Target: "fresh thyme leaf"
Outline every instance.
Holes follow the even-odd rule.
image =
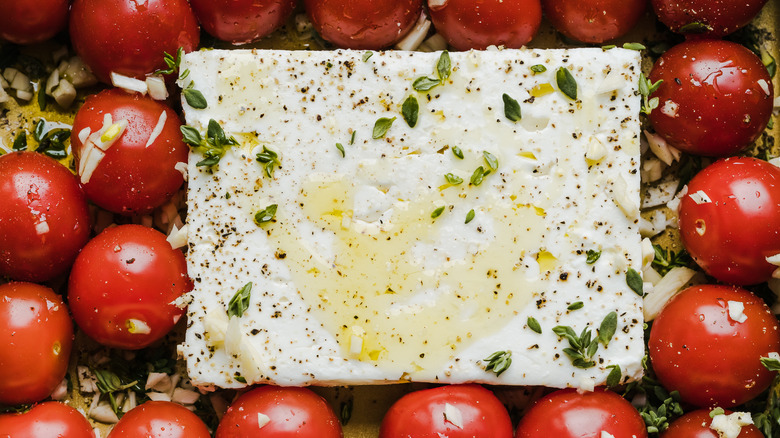
[[[341,403],[340,416],[340,421],[342,425],[346,425],[351,418],[353,409],[353,397],[351,397],[345,401]]]
[[[353,130],[351,134],[350,141],[349,140],[349,145],[354,145],[355,141],[356,133],[357,132]]]
[[[451,60],[448,51],[444,50],[441,55],[437,63],[437,73],[441,84],[443,84],[449,77],[451,73]]]
[[[391,118],[381,118],[376,121],[373,128],[372,137],[374,139],[379,139],[384,137],[396,119],[396,117]]]
[[[578,310],[584,307],[584,303],[581,301],[577,301],[575,302],[570,304],[567,308],[567,310],[571,311]]]
[[[43,139],[46,126],[45,120],[42,118],[37,121],[33,132],[33,137],[37,142],[41,142]]]
[[[277,211],[278,205],[276,204],[271,204],[264,209],[259,211],[255,215],[254,220],[257,225],[262,225],[266,223],[271,222],[274,218]]]
[[[616,332],[617,328],[617,312],[613,311],[606,315],[600,325],[598,332],[598,340],[605,346],[603,347],[608,347],[609,342],[611,341]]]
[[[193,88],[188,87],[183,90],[182,93],[185,98],[187,102],[192,108],[199,109],[203,109],[207,108],[207,102],[205,98],[201,92]]]
[[[498,160],[494,155],[489,152],[485,151],[483,151],[483,156],[486,162],[490,169],[494,171],[497,170],[498,166],[499,165]]]
[[[610,50],[616,48],[616,45],[605,45],[600,48],[605,51],[607,50]]]
[[[675,267],[686,267],[693,261],[685,249],[676,252],[669,249],[664,249],[661,245],[653,244],[654,254],[654,259],[652,263],[653,268],[662,276],[666,275],[669,271]]]
[[[659,101],[658,97],[650,98],[650,95],[656,91],[663,82],[663,80],[659,80],[653,83],[642,73],[640,73],[638,88],[641,96],[642,96],[642,103],[641,112],[649,115],[652,111],[654,109],[658,107]]]
[[[240,289],[236,293],[229,302],[227,311],[228,317],[242,317],[245,312],[248,308],[251,295],[251,290],[253,285],[252,282],[248,282]]]
[[[108,370],[92,370],[97,380],[96,385],[100,393],[108,396],[110,405],[114,413],[119,414],[120,410],[114,394],[116,392],[123,391],[136,385],[139,381],[126,382],[128,383],[123,382],[118,375]]]
[[[336,143],[336,147],[339,151],[341,153],[342,157],[345,157],[345,151],[344,146],[340,143]]]
[[[183,141],[190,146],[192,150],[203,153],[204,159],[197,163],[196,166],[211,167],[218,164],[228,147],[238,145],[238,143],[232,136],[227,138],[219,123],[212,119],[208,122],[208,126],[205,139],[198,131],[191,127],[184,125],[180,127],[183,137]]]
[[[158,75],[168,75],[178,71],[181,63],[182,57],[184,52],[183,47],[179,47],[177,51],[175,56],[168,53],[164,51],[164,62],[168,68],[156,70],[153,74]]]
[[[644,296],[643,289],[643,281],[640,275],[636,270],[632,268],[628,268],[626,275],[626,282],[630,289],[642,298]]]
[[[273,178],[275,169],[275,165],[276,166],[280,164],[277,153],[269,149],[264,145],[263,147],[263,151],[256,155],[256,161],[260,162],[265,170],[265,174],[270,178]],[[344,156],[345,152],[342,149],[342,155]],[[337,148],[340,146],[337,142]]]
[[[180,129],[183,136],[183,142],[191,146],[200,146],[202,142],[201,134],[194,128],[190,126],[186,125],[182,125]]]
[[[718,415],[723,415],[725,414],[725,410],[724,409],[720,407],[717,407],[711,410],[709,414],[710,418],[713,418]]]
[[[530,70],[535,74],[537,74],[545,72],[547,69],[544,65],[540,64],[537,64],[532,66],[531,65]]]
[[[41,80],[39,84],[37,97],[37,101],[40,111],[44,111],[46,109],[47,103],[47,97],[45,93],[45,84],[43,80]]]
[[[403,117],[407,124],[410,128],[414,128],[417,124],[419,112],[419,104],[417,98],[411,95],[406,98],[406,99],[402,105],[402,113]]]
[[[711,26],[705,23],[697,22],[693,22],[685,25],[680,28],[678,32],[685,34],[701,34],[712,31],[713,29]]]
[[[438,80],[424,76],[417,78],[413,83],[413,89],[420,92],[428,91],[442,83]]]
[[[533,331],[539,334],[543,333],[542,332],[542,329],[540,324],[536,319],[532,317],[528,317],[527,322],[528,327]]]
[[[449,184],[454,185],[458,185],[462,183],[463,183],[463,179],[451,173],[446,173],[445,178],[448,183]]]
[[[483,182],[484,178],[487,174],[483,166],[479,166],[473,173],[470,179],[470,183],[475,186],[478,186]]]
[[[17,135],[12,145],[12,149],[15,151],[27,150],[27,136],[25,131],[20,131]]]
[[[592,359],[598,348],[598,340],[592,338],[592,332],[586,327],[578,337],[570,326],[555,326],[552,330],[558,337],[566,339],[569,343],[570,348],[564,348],[563,351],[570,359],[575,367],[586,369],[597,365]]]
[[[475,213],[474,209],[472,209],[467,213],[464,224],[467,224],[471,222],[475,217]]]
[[[511,355],[512,355],[511,351],[497,351],[482,361],[487,362],[485,370],[494,372],[496,375],[498,377],[510,367],[512,362]]]
[[[577,84],[575,79],[571,73],[568,69],[564,67],[560,67],[556,72],[556,82],[561,92],[568,97],[573,100],[577,100]]]
[[[445,206],[443,206],[436,208],[431,214],[431,218],[434,219],[438,218],[443,212],[445,208]]]
[[[624,43],[623,46],[624,49],[639,51],[645,50],[646,48],[643,44],[639,43]]]
[[[373,52],[371,51],[365,51],[362,56],[362,60],[363,62],[367,62],[373,55]]]
[[[246,384],[247,382],[246,378],[240,375],[235,375],[233,379],[240,383]]]
[[[761,357],[760,360],[761,364],[770,371],[780,371],[780,359],[776,358],[766,357]]]
[[[453,154],[458,158],[460,159],[464,159],[464,155],[461,149],[457,146],[453,146],[452,149]]]
[[[521,120],[521,109],[519,103],[515,99],[508,95],[509,94],[503,93],[502,97],[504,105],[504,113],[506,118],[511,121],[514,122]]]
[[[619,365],[612,365],[607,367],[610,371],[607,377],[606,382],[607,387],[613,387],[619,385],[622,378],[622,371]]]
[[[70,139],[71,130],[57,128],[49,131],[39,140],[39,144],[35,151],[43,154],[55,159],[62,159],[68,157],[67,147],[65,143]],[[36,126],[36,132],[40,125]]]
[[[586,254],[586,264],[593,264],[599,259],[601,255],[601,251],[592,250],[588,250]]]

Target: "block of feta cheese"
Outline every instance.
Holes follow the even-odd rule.
[[[628,286],[641,269],[639,222],[639,54],[634,51],[593,49],[561,50],[504,50],[445,53],[330,51],[203,51],[186,54],[181,68],[190,70],[182,85],[202,92],[208,107],[196,110],[183,100],[186,122],[205,138],[212,119],[238,144],[227,148],[217,165],[205,166],[201,149],[190,154],[188,201],[188,268],[195,285],[189,298],[187,335],[179,349],[193,383],[205,387],[240,387],[261,381],[281,385],[354,385],[405,381],[472,382],[588,388],[603,384],[610,372],[620,371],[625,382],[642,376],[643,338],[642,298]]]

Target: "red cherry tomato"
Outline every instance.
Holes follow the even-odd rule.
[[[277,438],[295,437],[300,438],[339,438],[343,436],[340,424],[332,409],[323,398],[308,389],[299,387],[285,387],[261,386],[246,392],[233,402],[221,420],[216,432],[216,438],[251,438],[259,435]],[[266,424],[260,425],[261,420]]]
[[[727,35],[748,24],[760,11],[767,0],[652,0],[652,4],[659,19],[675,32],[690,34],[704,34],[715,37]]]
[[[760,357],[766,357],[771,352],[780,352],[780,334],[777,321],[762,300],[746,290],[737,287],[713,285],[702,285],[688,288],[671,300],[652,324],[648,347],[650,358],[658,379],[669,391],[678,390],[683,401],[702,407],[732,407],[748,401],[756,396],[769,386],[774,375],[760,363]],[[729,312],[729,300],[743,305],[745,320]]]
[[[471,384],[467,385],[450,385],[412,392],[395,402],[385,415],[382,421],[379,438],[422,438],[446,436],[452,438],[499,438],[512,438],[512,427],[510,418],[505,408],[492,392],[478,385]]]
[[[67,168],[50,158],[34,152],[15,152],[0,156],[0,197],[2,204],[0,211],[0,275],[7,275],[14,279],[30,281],[46,281],[66,271],[89,238],[90,227],[86,198],[76,178]]]
[[[626,437],[647,438],[647,432],[645,424],[638,412],[630,403],[617,394],[603,388],[598,388],[592,392],[579,393],[573,389],[558,390],[538,400],[521,420],[516,431],[515,438],[601,438],[603,431],[615,437]]]
[[[712,421],[709,410],[697,410],[688,413],[671,423],[666,431],[661,434],[661,438],[720,438],[716,431],[710,428]],[[754,425],[742,426],[738,438],[764,438],[764,436]]]
[[[77,53],[97,77],[105,83],[111,83],[110,74],[112,72],[139,78],[158,69],[166,67],[163,56],[164,52],[175,54],[180,46],[187,52],[194,50],[199,45],[199,29],[196,18],[186,0],[75,0],[72,5],[69,28],[71,41]]]
[[[491,45],[501,45],[511,48],[518,48],[530,42],[538,30],[542,20],[542,10],[540,0],[518,0],[514,1],[494,0],[450,0],[433,2],[429,0],[429,11],[436,30],[445,37],[449,44],[458,50],[483,49]]]
[[[25,413],[0,415],[0,438],[96,438],[92,427],[85,417],[76,409],[59,402],[46,402],[35,406]]]
[[[556,29],[569,38],[587,43],[600,43],[623,36],[633,28],[645,12],[646,0],[598,0],[585,2],[578,0],[544,0],[543,3],[545,15]]]
[[[103,208],[120,214],[131,215],[148,213],[169,199],[183,185],[183,176],[176,168],[177,163],[186,163],[188,158],[188,146],[183,143],[180,129],[181,121],[176,113],[169,107],[148,97],[137,94],[130,94],[118,89],[110,89],[89,97],[76,115],[71,137],[71,142],[81,170],[81,161],[86,153],[85,144],[78,138],[81,131],[88,127],[93,135],[103,127],[105,114],[111,114],[113,123],[127,119],[128,125],[121,137],[108,149],[84,186],[88,198]],[[147,145],[164,112],[166,114],[162,129],[151,144]]]
[[[695,261],[709,274],[721,281],[733,284],[755,284],[769,280],[777,267],[767,262],[766,258],[780,253],[780,168],[759,159],[733,157],[718,161],[704,169],[692,179],[688,186],[688,194],[682,198],[679,213],[679,226],[682,242]]]
[[[305,9],[318,33],[326,40],[340,47],[355,49],[379,49],[388,47],[400,40],[411,29],[418,19],[422,11],[422,0],[304,0]]]
[[[136,407],[125,414],[109,433],[108,438],[212,438],[207,427],[199,417],[186,408],[173,402],[157,401],[148,401]]]
[[[147,227],[130,224],[106,229],[87,244],[75,261],[69,281],[68,300],[76,323],[89,336],[101,344],[116,348],[133,349],[144,348],[166,335],[173,327],[184,311],[171,303],[192,287],[187,275],[185,258],[181,252],[172,248],[162,233]]]
[[[65,28],[67,20],[69,4],[68,0],[0,0],[0,38],[18,44],[30,44],[44,41],[52,37]]]
[[[15,404],[37,402],[49,396],[60,383],[66,374],[73,340],[73,329],[71,320],[62,298],[47,287],[31,283],[12,282],[0,286],[0,404]]]
[[[650,80],[654,83],[659,80],[664,81],[652,96],[659,99],[658,108],[654,109],[649,117],[655,130],[672,146],[693,154],[711,156],[725,156],[737,153],[752,143],[765,129],[770,118],[773,106],[773,89],[770,76],[758,57],[743,46],[731,42],[715,40],[693,40],[677,45],[665,53],[655,64],[650,75]]]
[[[216,38],[236,44],[243,44],[258,40],[282,26],[292,13],[296,5],[296,0],[190,0],[191,5],[199,21],[205,30]]]

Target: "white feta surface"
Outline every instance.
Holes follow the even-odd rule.
[[[414,92],[412,84],[420,75],[435,78],[440,53],[378,52],[363,62],[363,52],[204,51],[187,54],[182,65],[208,102],[206,110],[193,109],[183,102],[187,123],[205,134],[209,119],[214,119],[242,145],[231,148],[211,171],[196,165],[203,157],[194,153],[189,157],[188,270],[194,281],[186,340],[180,347],[193,383],[202,386],[239,387],[261,381],[282,385],[387,383],[399,381],[478,382],[561,387],[604,384],[611,365],[619,365],[627,381],[642,376],[643,343],[641,298],[626,285],[626,270],[642,271],[639,225],[639,54],[633,51],[593,49],[563,50],[510,50],[451,53],[452,73],[445,83],[425,92]],[[603,318],[617,311],[617,329],[607,348],[600,344],[589,369],[577,368],[563,351],[570,344],[553,333],[553,326],[570,326],[578,334],[588,328],[596,338]],[[249,307],[243,316],[228,318],[226,310],[231,299],[248,281],[253,283]],[[569,100],[556,86],[556,70],[567,67],[577,81],[578,101]],[[499,376],[486,370],[485,358],[498,351],[511,351],[512,365]],[[405,122],[400,108],[409,95],[419,100],[419,123],[412,129]],[[264,147],[279,154],[279,163],[270,179],[255,157]],[[484,152],[494,155],[499,165],[479,185],[469,184],[476,168],[489,168]],[[522,119],[513,123],[504,115],[503,93],[521,105]],[[274,221],[258,227],[254,214],[272,204],[279,205]],[[377,119],[396,117],[384,138],[371,138]],[[602,252],[596,263],[586,264],[587,250]],[[448,172],[463,179],[460,185],[447,185]],[[528,327],[530,316],[539,322],[541,334]],[[529,67],[544,64],[546,71],[535,75]],[[438,207],[445,207],[438,219],[430,217]],[[455,145],[463,151],[463,160],[453,154]]]

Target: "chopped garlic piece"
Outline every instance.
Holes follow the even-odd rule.
[[[270,423],[270,417],[262,413],[258,413],[257,415],[258,423],[258,428],[261,428]]]
[[[38,235],[42,235],[48,233],[50,230],[49,226],[47,221],[44,220],[36,224],[35,227],[36,232]]]
[[[698,205],[709,203],[712,203],[712,201],[709,197],[704,191],[700,190],[688,196]]]
[[[653,290],[648,292],[644,298],[644,303],[643,310],[646,321],[650,321],[656,318],[666,304],[670,300],[693,278],[696,273],[695,271],[684,267],[675,267],[668,272],[663,278],[654,285]]]
[[[605,157],[607,153],[607,149],[599,139],[594,136],[589,139],[587,153],[586,151],[585,157],[588,161],[595,162],[599,161]]]
[[[728,301],[728,308],[729,318],[736,322],[741,323],[745,322],[748,316],[744,314],[744,303],[739,301]]]
[[[148,140],[145,146],[147,148],[153,144],[158,137],[162,131],[167,120],[167,113],[164,109],[160,115],[157,123],[152,131]]]
[[[644,238],[642,241],[642,263],[643,269],[650,267],[655,257],[655,251],[652,243],[649,238]]]
[[[662,161],[667,165],[671,165],[674,160],[674,156],[670,148],[671,148],[661,136],[645,130],[644,133],[652,152]]]
[[[737,438],[741,431],[742,426],[752,425],[753,421],[750,412],[735,412],[729,415],[723,414],[715,415],[710,424],[710,428],[716,432],[720,438]]]
[[[614,435],[611,434],[605,431],[602,431],[600,437],[601,438],[615,438]]]
[[[463,429],[463,420],[461,411],[455,406],[446,402],[444,410],[444,417],[446,421],[452,424],[459,429]]]
[[[152,99],[157,100],[164,100],[168,98],[169,94],[166,85],[162,76],[148,76],[145,81],[147,86],[149,95]]]
[[[133,92],[137,92],[145,95],[148,91],[148,87],[146,82],[128,76],[122,75],[111,71],[111,81],[114,86],[118,88],[122,88],[123,90]]]
[[[629,219],[638,217],[639,213],[639,209],[632,199],[628,195],[628,187],[626,182],[622,176],[618,176],[612,183],[612,196],[615,203]]]
[[[422,44],[426,37],[431,26],[431,22],[427,18],[427,14],[423,11],[412,30],[407,33],[405,37],[398,42],[395,47],[400,50],[415,50]]]
[[[126,321],[128,331],[133,334],[151,334],[151,328],[145,321],[138,319],[131,318]]]

